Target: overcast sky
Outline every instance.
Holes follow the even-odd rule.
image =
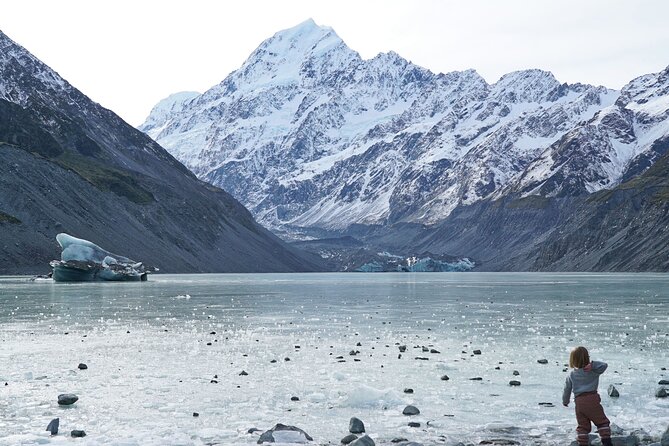
[[[308,0],[171,1],[121,0],[18,0],[3,3],[0,13],[0,30],[30,51],[94,100],[111,109],[133,125],[140,124],[156,102],[172,93],[186,90],[203,91],[218,83],[239,66],[262,41],[282,29],[289,28],[311,17],[320,25],[331,26],[348,45],[366,58],[391,50],[412,61],[437,73],[474,68],[491,84],[505,73],[524,68],[540,68],[552,71],[560,81],[589,83],[619,88],[638,75],[658,71],[669,65],[669,1],[659,0],[559,0],[555,1],[525,0],[450,1],[444,0],[334,0],[330,1]]]

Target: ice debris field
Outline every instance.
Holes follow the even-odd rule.
[[[586,274],[391,273],[371,274],[154,275],[149,282],[61,284],[6,277],[0,280],[0,445],[44,444],[117,445],[255,445],[261,434],[278,423],[300,427],[313,438],[313,444],[338,444],[349,432],[349,419],[358,417],[377,446],[403,438],[424,445],[489,444],[552,445],[572,443],[575,425],[573,406],[563,408],[560,401],[569,349],[580,344],[589,348],[592,358],[609,362],[609,370],[599,379],[603,404],[618,436],[634,434],[639,443],[657,442],[669,425],[669,398],[656,397],[660,381],[669,379],[669,299],[666,275]],[[53,437],[45,428],[53,418],[59,418],[59,433]],[[77,395],[74,404],[58,405],[59,394]],[[611,399],[605,390],[613,383],[621,396]],[[408,404],[420,409],[417,415],[402,414]],[[84,431],[86,437],[72,438],[73,430]],[[285,433],[277,439],[304,438]]]

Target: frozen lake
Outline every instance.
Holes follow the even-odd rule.
[[[8,277],[0,278],[0,444],[227,445],[255,444],[259,435],[246,433],[251,427],[265,430],[280,422],[301,427],[319,444],[337,444],[348,432],[349,417],[358,416],[376,443],[385,445],[398,436],[427,445],[469,443],[504,437],[524,444],[569,444],[574,438],[573,404],[566,410],[560,400],[570,348],[580,344],[589,348],[592,358],[610,363],[600,382],[600,394],[609,419],[627,431],[642,429],[657,437],[669,426],[669,399],[654,398],[659,379],[669,379],[669,278],[666,274],[548,274],[480,273],[348,274],[154,275],[145,283],[55,284]],[[76,393],[80,400],[71,407],[58,407],[57,396],[62,393]],[[61,434],[51,438],[45,428],[52,418],[60,417]],[[412,417],[401,415],[406,404],[416,405],[422,413]],[[605,395],[608,384],[615,384],[621,395],[617,400]],[[87,431],[84,439],[71,439],[68,433],[75,428]],[[520,387],[508,386],[512,378],[521,381]],[[418,428],[407,427],[410,420],[422,423]],[[81,362],[88,364],[88,370],[76,369]],[[399,359],[399,345],[408,346]]]

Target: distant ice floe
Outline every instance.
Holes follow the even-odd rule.
[[[54,260],[49,263],[53,269],[53,281],[60,282],[105,281],[146,281],[148,273],[158,270],[154,268],[146,268],[142,262],[137,262],[131,259],[108,252],[92,242],[74,237],[64,233],[60,233],[55,237],[62,249],[61,260]]]

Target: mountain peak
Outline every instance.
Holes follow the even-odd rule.
[[[551,72],[538,69],[527,69],[512,72],[505,74],[492,86],[494,95],[506,101],[517,103],[524,102],[542,102],[546,101],[549,94],[559,88],[561,84],[557,80]]]

